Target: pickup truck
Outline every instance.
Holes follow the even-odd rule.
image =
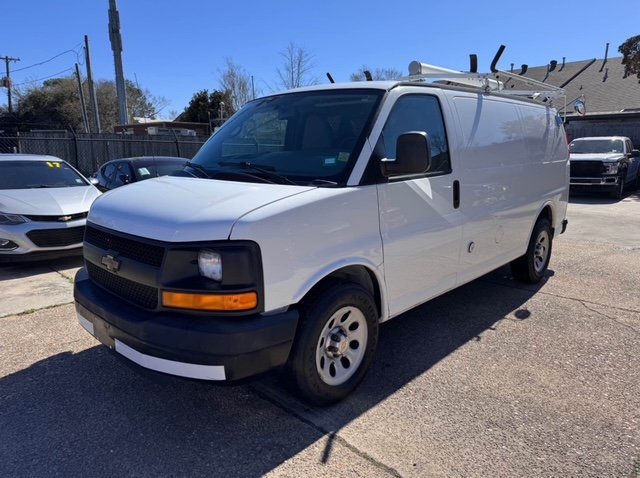
[[[573,140],[570,145],[570,186],[574,189],[586,189],[609,190],[615,199],[622,199],[625,187],[640,188],[640,150],[634,149],[630,138],[621,136],[609,136],[607,137],[584,137]]]

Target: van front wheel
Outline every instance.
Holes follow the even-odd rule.
[[[378,314],[373,298],[365,289],[356,284],[342,284],[332,285],[301,305],[301,321],[289,360],[288,367],[289,375],[298,392],[309,402],[320,405],[326,405],[341,400],[354,390],[364,377],[372,361],[378,340]]]
[[[551,225],[548,219],[544,218],[540,218],[537,222],[534,228],[525,254],[511,262],[511,270],[514,277],[519,280],[526,283],[538,283],[544,276],[547,270],[551,255],[553,235]]]

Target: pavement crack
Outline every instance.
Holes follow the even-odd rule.
[[[25,310],[21,312],[5,314],[0,316],[0,319],[3,318],[15,316],[20,316],[29,315],[41,311],[69,305],[73,304],[75,302],[71,301],[63,303],[51,305],[39,308],[29,309]]]
[[[63,278],[72,284],[74,283],[74,281],[73,277],[70,277],[64,274],[64,273],[57,270],[52,267],[49,266],[50,269],[54,272],[58,274]]]
[[[626,328],[630,330],[635,334],[640,335],[640,331],[631,326],[620,321],[616,318],[608,315],[591,307],[589,307],[585,301],[579,301],[586,309],[599,315],[615,322],[621,326]]]
[[[398,477],[402,476],[398,471],[373,457],[350,443],[339,435],[337,430],[329,430],[322,426],[315,423],[297,411],[292,407],[288,406],[280,400],[277,395],[270,391],[267,386],[260,384],[253,384],[248,387],[261,398],[314,429],[323,435],[328,437],[328,442],[321,460],[323,464],[328,461],[331,450],[335,443],[339,444],[391,476]]]
[[[624,308],[606,304],[602,304],[581,299],[574,297],[565,296],[543,291],[533,291],[525,287],[521,287],[513,285],[505,284],[501,282],[480,279],[483,282],[488,283],[513,289],[520,290],[553,297],[577,302],[590,311],[615,322],[619,325],[630,330],[635,334],[640,335],[640,331],[633,327],[620,321],[614,317],[608,315],[589,306],[589,305],[594,306],[605,307],[623,312],[634,313],[639,313],[640,311],[637,310]]]
[[[543,291],[536,291],[525,287],[507,284],[502,282],[483,279],[478,279],[482,282],[528,292],[534,295],[544,295],[567,300],[571,300],[586,304],[587,303],[596,306],[608,307],[608,308],[625,312],[634,313],[640,313],[640,310],[626,308],[608,304],[603,304],[582,299],[575,297],[561,295]]]

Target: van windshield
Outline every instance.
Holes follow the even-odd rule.
[[[259,181],[301,185],[332,185],[345,184],[368,134],[376,109],[385,91],[368,89],[316,91],[284,94],[264,98],[251,102],[235,115],[203,145],[193,159],[194,170],[212,178],[228,179],[244,181]]]
[[[624,145],[622,140],[606,139],[594,139],[592,140],[575,140],[570,145],[570,153],[577,154],[611,153],[622,153],[624,150]]]

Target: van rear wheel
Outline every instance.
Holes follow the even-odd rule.
[[[544,218],[540,218],[537,222],[534,228],[525,254],[510,263],[512,273],[515,278],[526,283],[538,283],[544,276],[547,270],[551,255],[553,235],[551,225],[548,219]]]
[[[288,374],[299,394],[307,401],[314,404],[325,405],[341,400],[354,390],[364,377],[372,361],[378,340],[378,318],[377,309],[371,294],[357,284],[344,283],[333,285],[317,293],[301,306],[301,320],[298,331],[288,363]]]

